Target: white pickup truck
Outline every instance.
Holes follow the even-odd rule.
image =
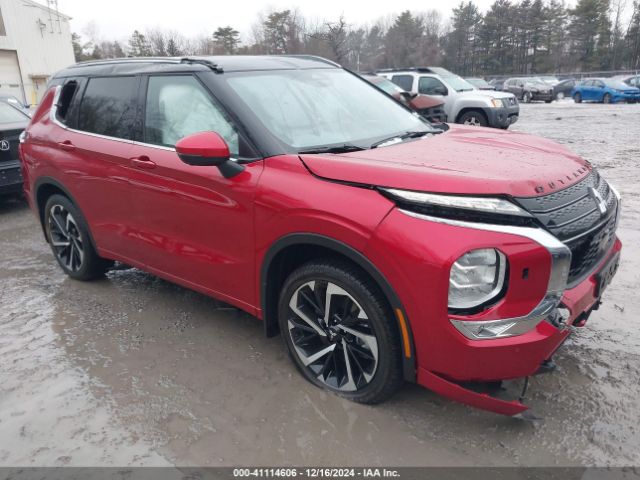
[[[458,123],[477,126],[485,126],[506,129],[518,120],[519,112],[519,105],[515,96],[510,93],[478,89],[459,76],[440,67],[418,67],[414,68],[378,70],[377,74],[390,80],[406,91],[423,94],[442,99],[448,122]]]

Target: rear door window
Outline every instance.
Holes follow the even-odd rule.
[[[89,80],[80,104],[78,115],[78,129],[84,131],[117,138],[128,139],[134,139],[136,116],[136,98],[139,79],[134,76],[125,76],[121,77],[96,77]]]
[[[391,79],[394,83],[404,90],[411,92],[413,85],[413,75],[393,75]]]

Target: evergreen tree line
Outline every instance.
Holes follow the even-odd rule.
[[[235,54],[307,54],[324,56],[354,70],[365,71],[389,67],[399,68],[421,65],[442,65],[461,75],[522,74],[573,72],[601,70],[640,69],[640,0],[578,0],[573,7],[568,7],[563,0],[496,0],[486,12],[482,13],[472,0],[463,1],[453,8],[449,19],[443,19],[438,11],[416,12],[408,11],[381,19],[370,25],[350,24],[343,16],[331,22],[308,19],[297,9],[287,9],[260,14],[242,42],[240,32],[231,26],[218,27],[211,35],[189,38],[172,30],[154,29],[143,32],[135,30],[127,42],[90,40],[86,42],[77,34],[72,35],[76,60],[124,57]]]

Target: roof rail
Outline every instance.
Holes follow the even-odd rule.
[[[341,65],[335,62],[320,56],[305,54],[281,54],[279,55],[273,55],[275,56],[284,57],[299,58],[313,60],[327,64],[337,67],[341,67]]]
[[[116,58],[82,61],[70,66],[69,68],[77,66],[107,65],[117,63],[117,64],[126,63],[179,63],[177,59],[172,57],[124,57],[122,58]]]
[[[431,67],[424,67],[426,66],[417,67],[413,66],[415,67],[397,68],[388,68],[375,70],[378,72],[388,72],[409,71],[414,71],[424,73],[434,73]]]
[[[213,71],[218,74],[224,73],[223,68],[219,66],[215,63],[209,60],[204,58],[192,57],[184,57],[180,59],[180,64],[199,64],[205,66],[209,68]]]

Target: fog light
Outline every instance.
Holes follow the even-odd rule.
[[[463,255],[452,264],[449,282],[449,296],[448,305],[451,310],[467,310],[484,304],[496,298],[502,292],[505,278],[507,259],[499,250],[492,249],[479,249],[471,251]]]

